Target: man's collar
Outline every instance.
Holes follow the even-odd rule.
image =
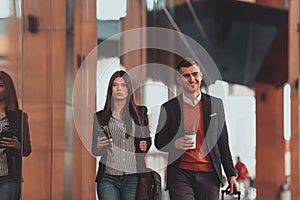
[[[192,106],[196,106],[201,100],[201,92],[192,102],[192,100],[185,96],[184,92],[183,95],[183,101],[188,104]]]

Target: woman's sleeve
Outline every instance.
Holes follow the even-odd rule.
[[[100,135],[101,137],[101,132],[102,130],[98,121],[97,115],[95,112],[94,117],[93,129],[92,138],[92,154],[95,156],[100,156],[105,148],[106,147],[100,148],[102,149],[97,148],[98,138]],[[103,136],[105,135],[103,132]]]
[[[24,112],[23,113],[23,130],[22,128],[23,134],[23,156],[29,156],[32,150],[31,149],[30,134],[29,129],[28,118],[28,114]]]
[[[145,123],[146,121],[145,125],[146,125],[145,127],[146,131],[145,129],[146,134],[146,138],[147,148],[146,152],[148,152],[152,144],[152,140],[150,136],[150,132],[149,123],[147,109],[146,107],[145,118]]]
[[[140,140],[138,141],[142,140],[146,140],[147,146],[146,152],[148,152],[151,146],[152,142],[150,135],[149,122],[148,118],[147,107],[143,106],[142,109],[142,118],[143,124],[140,126],[142,131],[142,137],[138,139]],[[139,145],[137,145],[138,147],[138,152],[143,152],[139,149]]]

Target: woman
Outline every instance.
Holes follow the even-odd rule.
[[[0,193],[1,199],[5,200],[20,199],[21,193],[21,184],[22,180],[21,176],[22,162],[22,156],[28,156],[31,152],[31,148],[29,134],[29,130],[27,114],[23,112],[19,108],[15,88],[12,80],[10,76],[4,71],[0,71],[0,139]],[[23,144],[20,142],[23,141]]]
[[[101,156],[96,180],[97,184],[97,195],[100,200],[119,200],[121,199],[132,200],[136,198],[136,194],[138,182],[138,172],[143,172],[146,168],[144,158],[151,145],[151,141],[147,115],[147,108],[143,106],[137,106],[134,101],[132,85],[128,74],[124,71],[117,71],[110,77],[104,109],[96,113],[94,117],[92,151],[95,156]]]

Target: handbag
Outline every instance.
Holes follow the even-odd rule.
[[[161,200],[162,196],[161,185],[161,178],[159,174],[155,171],[151,169],[148,168],[148,171],[143,173],[139,174],[139,182],[137,190],[136,199],[137,200]]]

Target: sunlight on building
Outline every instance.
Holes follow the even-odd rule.
[[[291,129],[291,87],[288,83],[284,85],[284,127],[284,136],[286,148],[285,151],[285,174],[286,176],[290,176],[291,172],[291,156],[290,147]]]
[[[236,162],[236,157],[239,155],[248,168],[250,176],[253,178],[255,177],[256,157],[255,155],[256,145],[256,131],[255,129],[256,125],[255,102],[254,91],[251,89],[245,86],[234,84],[228,84],[227,82],[219,81],[215,81],[217,82],[209,87],[209,93],[213,96],[220,97],[223,101],[227,125],[229,136],[229,141],[232,153],[233,161]]]
[[[100,20],[118,20],[126,16],[127,2],[126,0],[97,0],[97,19]]]
[[[1,0],[0,3],[0,18],[8,18],[11,14],[11,1],[9,0]]]

